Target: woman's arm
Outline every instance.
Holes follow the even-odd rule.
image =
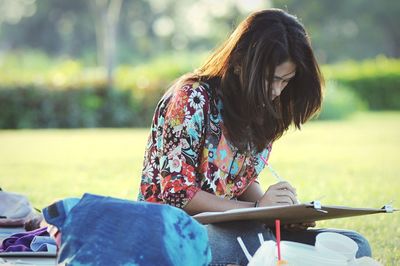
[[[264,193],[260,185],[257,181],[255,181],[250,184],[250,185],[244,192],[243,194],[239,196],[239,200],[255,202],[260,200],[263,197]]]
[[[203,191],[199,191],[189,202],[185,207],[184,210],[191,215],[194,215],[201,212],[214,211],[224,211],[232,209],[243,208],[250,208],[255,206],[255,202],[259,200],[264,194],[262,189],[258,182],[253,182],[245,191],[239,198],[239,200],[233,200],[225,199]]]
[[[191,215],[194,215],[201,212],[224,211],[232,209],[243,208],[248,208],[255,207],[255,202],[259,200],[263,197],[264,193],[259,183],[254,181],[245,191],[239,198],[239,200],[233,200],[225,199],[203,191],[198,191],[185,207],[184,210]]]
[[[294,188],[287,182],[280,182],[270,186],[264,194],[260,186],[257,182],[253,182],[238,200],[234,200],[224,199],[204,191],[198,191],[190,201],[186,205],[183,209],[191,215],[203,212],[223,211],[240,208],[248,208],[255,207],[255,202],[259,200],[259,206],[288,205],[296,204],[296,193]]]
[[[240,208],[249,208],[255,206],[255,202],[225,199],[204,191],[198,191],[194,196],[187,204],[184,209],[188,214],[193,215],[203,212],[212,212],[223,211]]]

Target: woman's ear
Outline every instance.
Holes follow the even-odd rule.
[[[234,74],[239,75],[240,75],[241,71],[241,69],[240,65],[236,65],[235,67],[234,65]]]
[[[232,60],[231,62],[233,66],[233,71],[235,75],[240,76],[242,69],[242,65],[240,53],[234,53],[232,56]]]

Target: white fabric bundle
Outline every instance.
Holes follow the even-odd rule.
[[[16,226],[23,225],[25,220],[34,215],[34,211],[29,201],[25,196],[15,193],[3,191],[0,191],[0,226]]]

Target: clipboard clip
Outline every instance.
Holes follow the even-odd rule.
[[[310,202],[311,203],[313,208],[318,211],[324,213],[328,213],[328,211],[322,209],[322,205],[321,205],[320,201],[316,201],[318,200]]]
[[[387,204],[385,205],[380,209],[387,211],[385,212],[387,213],[393,213],[394,209],[392,205],[391,204]]]

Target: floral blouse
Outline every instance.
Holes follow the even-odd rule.
[[[154,116],[144,158],[140,190],[138,199],[153,202],[164,203],[183,208],[194,196],[199,189],[221,197],[235,199],[241,195],[251,183],[255,181],[265,165],[261,157],[267,160],[272,146],[269,146],[260,153],[248,155],[239,153],[229,142],[225,137],[221,112],[223,107],[221,99],[217,95],[215,88],[204,82],[189,82],[166,93],[158,104]]]

